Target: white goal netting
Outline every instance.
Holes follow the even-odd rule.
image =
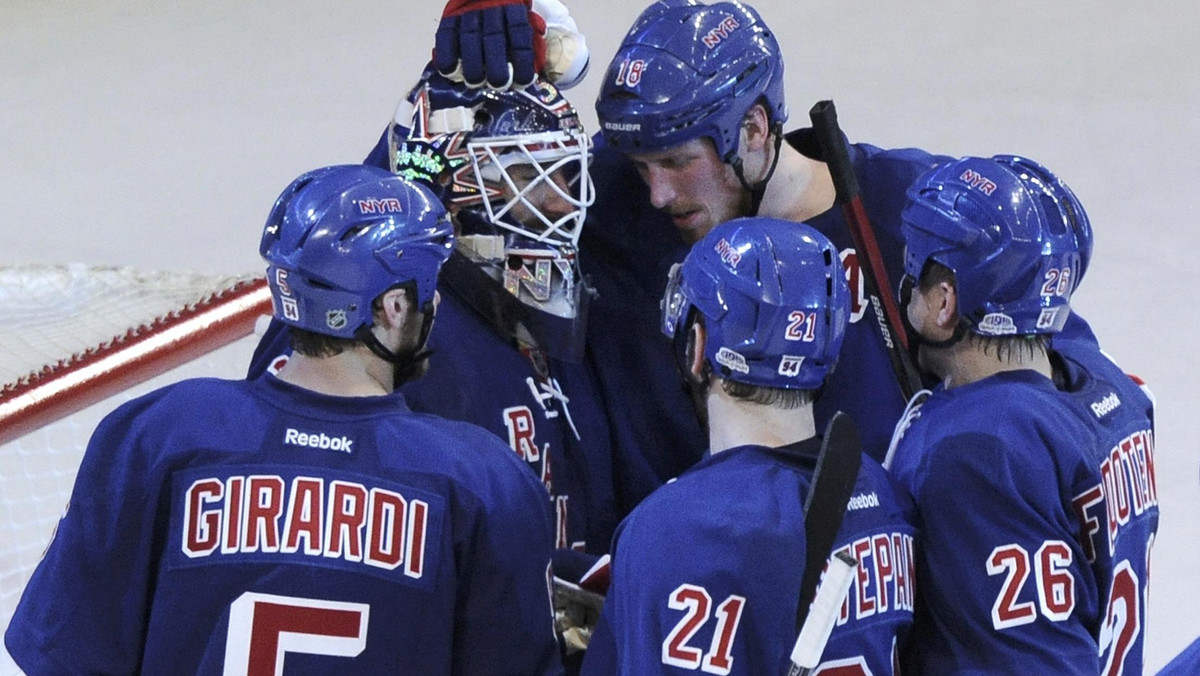
[[[256,319],[271,312],[265,281],[251,277],[149,272],[114,267],[18,265],[0,267],[0,436],[0,556],[0,630],[8,627],[12,613],[67,501],[88,437],[101,418],[121,403],[173,381],[198,376],[240,377],[245,374],[256,340],[251,333]],[[20,673],[6,651],[0,649],[0,675]]]

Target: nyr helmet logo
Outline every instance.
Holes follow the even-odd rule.
[[[341,330],[345,328],[347,324],[347,318],[345,310],[340,309],[326,311],[326,325],[333,330]]]
[[[970,186],[979,190],[986,195],[991,196],[997,187],[995,183],[977,172],[966,168],[959,178]]]
[[[398,213],[402,211],[400,201],[396,198],[386,198],[382,199],[366,199],[356,201],[361,214],[375,214]]]
[[[714,247],[714,251],[717,253],[721,260],[727,264],[732,268],[736,268],[742,257],[741,253],[731,245],[723,238],[718,241]]]
[[[728,16],[717,26],[709,31],[701,38],[702,42],[706,48],[712,49],[718,45],[736,29],[740,26],[737,20],[732,16]]]

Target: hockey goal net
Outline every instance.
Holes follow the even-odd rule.
[[[255,345],[254,322],[271,311],[269,293],[263,278],[142,271],[118,267],[14,265],[0,267],[0,462],[0,620],[0,630],[7,627],[22,592],[66,504],[88,437],[101,418],[120,404],[172,381],[199,376],[242,377]],[[5,650],[0,650],[0,674],[19,673]]]

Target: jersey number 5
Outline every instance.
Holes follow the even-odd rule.
[[[231,604],[225,656],[225,673],[245,674],[249,676],[276,676],[282,674],[286,653],[355,657],[365,649],[369,610],[368,605],[246,592]]]

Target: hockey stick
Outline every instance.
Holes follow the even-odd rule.
[[[787,676],[807,676],[819,665],[821,656],[848,591],[853,581],[853,574],[859,563],[846,551],[838,551],[829,559],[829,565],[813,602],[810,614],[800,631],[790,656],[791,664]]]
[[[875,312],[881,334],[905,401],[922,389],[921,379],[907,352],[908,341],[882,257],[863,204],[857,179],[850,161],[845,139],[839,127],[834,103],[829,99],[814,105],[810,111],[810,117],[836,190],[836,201],[841,207],[860,261],[860,268],[866,292]]]
[[[804,507],[806,558],[801,584],[796,619],[796,628],[799,635],[793,654],[801,650],[800,638],[809,639],[805,632],[814,595],[830,556],[861,466],[861,445],[857,428],[846,414],[838,411],[828,423]],[[816,649],[816,660],[820,658],[820,653],[828,636],[828,631]],[[805,650],[811,654],[813,647],[806,642]],[[792,676],[798,666],[794,664],[788,674]],[[840,596],[836,602],[840,609]]]

